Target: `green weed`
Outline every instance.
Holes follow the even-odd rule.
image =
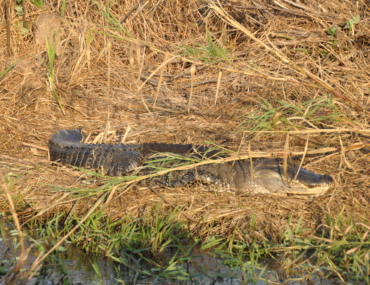
[[[50,41],[50,39],[46,39],[46,44],[48,59],[48,65],[49,81],[51,89],[53,93],[54,97],[58,104],[63,114],[65,113],[56,89],[55,82],[55,78],[54,65],[56,53],[56,42],[52,43],[54,41]]]
[[[303,216],[292,225],[292,216],[288,220],[288,225],[281,238],[282,243],[276,244],[252,239],[249,244],[235,239],[237,233],[246,234],[253,229],[253,223],[241,233],[239,228],[229,237],[210,236],[206,237],[198,237],[189,231],[186,223],[178,219],[181,208],[163,211],[160,202],[150,209],[149,213],[135,218],[129,216],[113,221],[105,213],[103,208],[90,215],[77,231],[70,235],[69,242],[90,253],[100,253],[124,266],[128,267],[135,271],[140,280],[150,280],[150,282],[165,282],[169,280],[188,281],[200,276],[206,275],[212,280],[219,278],[237,278],[240,283],[273,282],[282,279],[276,271],[270,270],[264,262],[268,260],[274,260],[280,264],[283,274],[293,281],[303,281],[313,274],[318,274],[324,278],[337,277],[358,282],[369,282],[370,267],[369,263],[370,243],[368,235],[370,227],[361,223],[356,223],[340,214],[335,218],[326,215],[326,223],[316,230],[316,235],[307,235],[308,229],[302,228]],[[39,224],[37,234],[39,243],[49,246],[70,230],[81,218],[75,213],[67,219],[65,213],[56,213],[43,224]],[[198,265],[197,258],[204,254],[209,255],[218,260],[220,265],[230,269],[223,273],[212,271],[206,264]],[[97,265],[92,264],[95,271],[99,277]],[[197,271],[188,271],[195,266]],[[35,226],[30,224],[31,229]]]
[[[344,29],[348,29],[350,33],[351,32],[354,30],[355,25],[359,23],[360,21],[360,17],[361,16],[357,15],[355,16],[351,19],[346,22],[344,26]]]
[[[205,38],[207,45],[200,44],[196,44],[196,47],[191,47],[187,45],[183,45],[180,49],[184,51],[183,56],[189,56],[200,60],[207,63],[213,63],[219,61],[228,61],[228,56],[229,52],[224,48],[218,40],[214,39],[209,30],[207,30]]]
[[[39,8],[43,9],[44,7],[44,0],[30,0],[31,3]]]
[[[281,100],[274,100],[270,102],[263,100],[261,106],[261,110],[255,111],[247,114],[241,117],[242,121],[240,130],[262,131],[275,130],[279,125],[279,129],[286,131],[307,128],[307,125],[301,123],[297,124],[294,122],[298,121],[306,123],[310,125],[322,125],[328,127],[332,127],[336,122],[349,120],[344,114],[340,112],[332,102],[331,97],[327,99],[312,99],[296,105],[292,103],[287,103]]]

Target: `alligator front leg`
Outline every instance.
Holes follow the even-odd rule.
[[[197,181],[204,183],[210,183],[216,185],[217,185],[221,182],[219,178],[220,177],[218,177],[212,173],[206,170],[196,169],[190,169],[192,170],[182,171],[177,171],[171,172],[168,176],[167,186],[172,187],[181,187],[185,186],[190,183]]]
[[[112,165],[107,174],[110,176],[123,176],[140,166],[142,163],[142,157],[140,153],[133,151],[127,151],[123,153],[114,157],[112,161]]]

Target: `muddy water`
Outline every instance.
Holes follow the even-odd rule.
[[[193,250],[190,259],[184,257],[183,262],[179,262],[166,272],[164,269],[176,253],[175,251],[170,249],[159,257],[151,259],[161,266],[155,266],[143,260],[146,258],[136,256],[131,258],[128,263],[126,254],[126,265],[117,263],[100,255],[86,254],[82,251],[69,245],[66,252],[54,254],[44,265],[37,276],[32,279],[28,284],[50,285],[55,284],[216,284],[255,284],[259,285],[266,284],[308,284],[312,285],[343,284],[339,278],[330,279],[320,278],[317,274],[310,277],[308,281],[302,281],[302,276],[286,276],[278,263],[272,260],[256,263],[249,261],[243,261],[236,266],[234,261],[219,256],[215,258],[212,253],[201,253],[197,248]],[[7,267],[7,262],[13,262],[19,253],[15,240],[8,236],[0,241],[0,256],[3,265]],[[36,250],[32,250],[23,268],[29,268],[36,257]],[[96,263],[101,274],[97,274],[93,269],[92,263]],[[366,284],[356,282],[347,284]],[[172,272],[169,279],[168,272]],[[26,242],[27,247],[30,244]]]
[[[100,256],[88,255],[77,249],[72,247],[71,247],[66,251],[68,252],[53,254],[50,259],[46,261],[36,277],[35,277],[27,284],[51,284],[68,284],[64,282],[69,282],[72,284],[116,284],[111,280],[114,280],[114,267],[113,262],[108,261],[101,257]],[[8,235],[6,238],[0,237],[0,259],[3,267],[8,268],[13,264],[20,253],[19,247],[17,245],[17,240],[10,238]],[[31,251],[26,261],[22,267],[26,269],[31,267],[37,256],[37,251],[34,247]],[[91,262],[95,262],[99,265],[103,283],[98,275],[94,271],[91,265]],[[25,246],[28,247],[32,244],[25,239]],[[62,265],[65,267],[66,274],[63,273]]]

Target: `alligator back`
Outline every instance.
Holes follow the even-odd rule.
[[[174,144],[154,143],[132,144],[91,144],[83,143],[85,137],[80,128],[77,129],[60,130],[55,133],[49,141],[50,159],[53,161],[58,161],[64,164],[69,164],[79,167],[90,168],[100,170],[104,170],[109,173],[113,166],[123,159],[125,160],[124,172],[127,172],[139,166],[144,156],[154,152],[170,152],[183,154],[188,153],[194,150],[193,144]],[[204,152],[207,148],[199,146],[196,151]],[[112,172],[113,175],[122,175],[123,173],[116,173]]]

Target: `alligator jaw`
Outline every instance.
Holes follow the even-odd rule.
[[[287,194],[304,195],[321,195],[328,191],[330,187],[330,185],[319,185],[312,187],[307,187],[307,186],[303,184],[298,182],[299,183],[292,183],[290,186],[286,185],[282,187],[276,192],[274,193],[278,194],[283,193]]]
[[[287,190],[286,193],[292,194],[303,195],[320,195],[325,193],[330,187],[334,182],[332,177],[328,175],[322,175],[311,172],[303,168],[302,167],[297,175],[290,170],[290,176],[296,176],[296,179],[290,182]],[[296,167],[295,171],[298,171],[299,167]]]
[[[307,195],[320,195],[325,193],[330,188],[334,181],[332,177],[328,175],[322,175],[314,173],[303,168],[301,168],[297,174],[298,167],[288,167],[287,172],[287,178],[284,174],[283,168],[280,164],[280,160],[263,160],[256,163],[255,172],[257,177],[256,181],[257,181],[272,194],[284,194]]]

